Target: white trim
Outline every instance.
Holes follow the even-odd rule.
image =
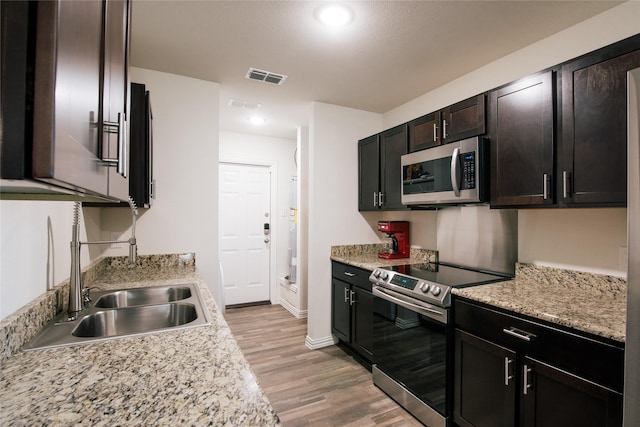
[[[270,226],[270,237],[271,237],[269,254],[270,258],[269,265],[270,270],[269,281],[269,299],[272,304],[277,303],[278,296],[276,263],[278,243],[277,237],[278,231],[277,217],[278,185],[278,180],[277,161],[267,162],[255,160],[235,159],[224,158],[219,160],[219,164],[247,165],[252,166],[268,167],[270,174],[270,216],[269,220]]]
[[[306,319],[308,316],[308,310],[300,310],[290,303],[283,298],[281,296],[279,299],[279,304],[294,316],[299,319]]]
[[[338,342],[334,339],[333,336],[324,337],[320,339],[315,340],[307,335],[305,339],[305,344],[309,349],[314,350],[334,345]]]

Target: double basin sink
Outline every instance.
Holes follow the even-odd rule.
[[[61,314],[38,335],[23,347],[24,350],[31,350],[87,343],[134,335],[146,334],[205,325],[211,323],[210,315],[202,299],[197,284],[185,284],[168,286],[126,289],[114,291],[91,292],[92,301],[75,320],[69,321],[65,312]]]

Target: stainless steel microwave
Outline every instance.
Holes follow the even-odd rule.
[[[404,155],[401,157],[402,173],[402,205],[449,205],[479,203],[485,202],[488,195],[488,139],[481,137],[475,137]]]

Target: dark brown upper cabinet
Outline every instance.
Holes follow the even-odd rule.
[[[627,136],[626,132],[627,110],[626,99],[627,71],[640,67],[640,36],[635,36],[562,65],[562,135],[558,147],[558,158],[557,197],[559,205],[572,206],[626,206]]]
[[[75,200],[122,200],[128,197],[127,169],[126,125],[121,123],[126,119],[129,17],[129,0],[76,2],[60,1],[45,2],[2,2],[2,88],[13,88],[2,95],[2,110],[11,112],[12,122],[3,121],[2,168],[1,198]],[[122,112],[120,121],[112,112]]]
[[[553,161],[554,145],[554,72],[548,71],[518,81],[493,91],[489,95],[489,133],[491,141],[491,205],[503,207],[512,206],[540,206],[554,203],[552,191],[554,165]]]
[[[414,152],[462,139],[484,134],[485,130],[485,95],[481,94],[413,120],[408,123],[409,141],[409,152]]]
[[[104,3],[105,28],[104,35],[104,52],[102,94],[102,117],[103,128],[101,133],[102,141],[101,147],[103,158],[114,159],[116,166],[108,168],[108,195],[125,201],[129,196],[128,158],[129,143],[127,132],[127,124],[130,120],[130,112],[128,108],[129,92],[129,27],[130,19],[129,12],[130,8],[128,0],[109,0]],[[115,126],[103,126],[112,122]]]
[[[359,211],[381,210],[395,210],[408,209],[401,202],[401,191],[402,173],[400,156],[407,153],[407,126],[403,124],[359,141],[358,145],[359,179],[359,196],[358,207]]]

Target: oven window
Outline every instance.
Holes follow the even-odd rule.
[[[403,195],[413,194],[432,193],[447,191],[452,191],[451,172],[451,156],[403,166]]]
[[[421,400],[445,416],[446,400],[447,353],[447,340],[446,326],[420,314],[377,297],[374,300],[374,362],[378,368]]]

